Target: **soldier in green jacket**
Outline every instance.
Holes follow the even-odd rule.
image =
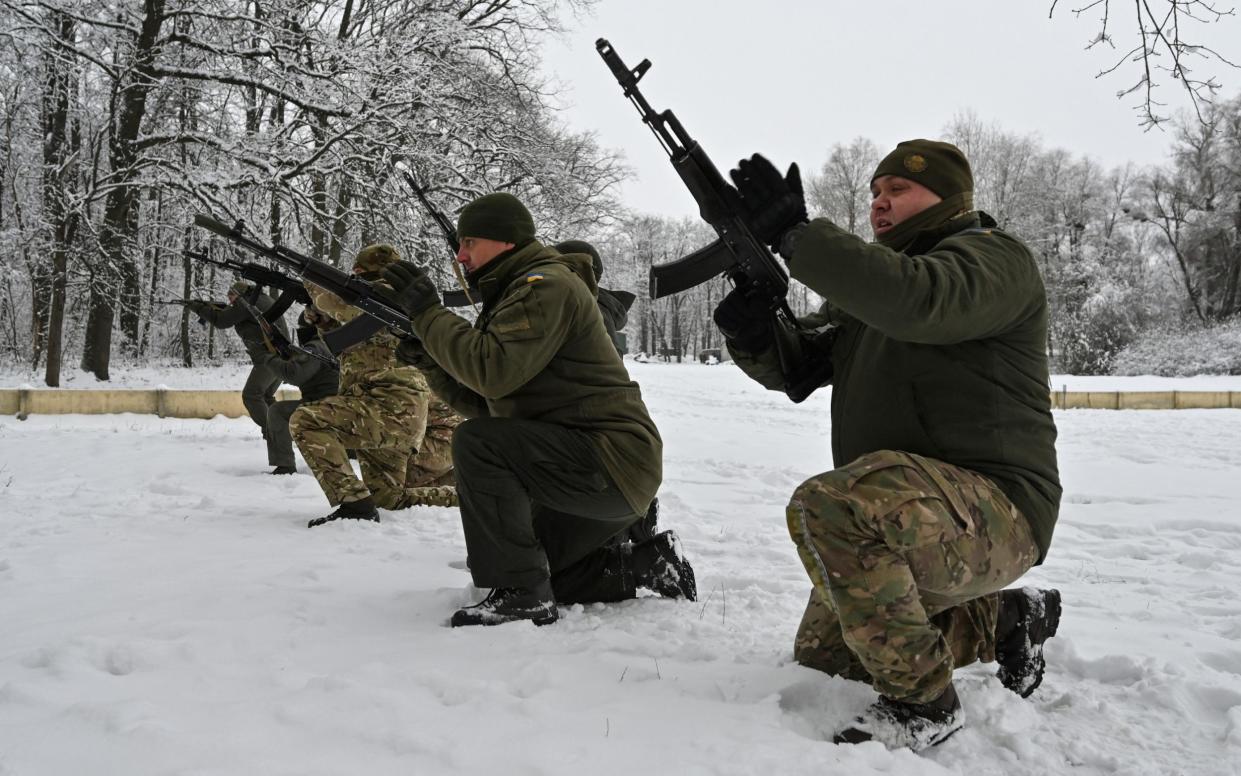
[[[467,418],[454,432],[452,454],[473,584],[492,591],[481,603],[454,612],[451,625],[490,625],[522,619],[545,625],[558,619],[557,604],[630,599],[644,586],[666,597],[696,598],[693,573],[673,532],[664,532],[643,543],[608,543],[645,515],[662,479],[662,442],[637,386],[628,374],[607,333],[595,299],[596,284],[588,255],[563,255],[537,241],[532,216],[512,194],[486,194],[465,207],[459,217],[460,261],[484,303],[474,326],[443,307],[434,285],[420,268],[406,262],[392,266],[383,275],[396,291],[392,299],[406,310],[420,342],[407,340],[400,348],[401,357],[423,369],[434,392]]]
[[[266,357],[274,351],[265,340],[259,325],[237,299],[244,296],[256,309],[265,312],[274,304],[272,298],[250,283],[239,281],[231,286],[228,292],[228,305],[222,305],[200,300],[187,301],[186,307],[216,328],[234,328],[254,364],[242,390],[242,400],[251,420],[261,429],[264,439],[268,439],[267,420],[268,410],[275,401],[275,394],[282,380],[266,363]],[[276,327],[287,337],[287,328],[282,318],[275,321]]]
[[[826,299],[823,309],[789,327],[739,286],[717,307],[715,318],[737,363],[760,384],[781,391],[808,378],[832,385],[831,432],[835,469],[807,480],[794,492],[787,509],[788,527],[814,587],[794,644],[797,661],[830,673],[872,683],[881,698],[835,737],[838,744],[875,740],[916,750],[939,743],[964,724],[952,679],[953,669],[976,661],[998,661],[1001,683],[1025,697],[1038,686],[1044,671],[1043,642],[1057,631],[1061,598],[1056,590],[1002,589],[1046,557],[1061,500],[1046,356],[1047,300],[1036,262],[1028,248],[972,205],[973,181],[968,162],[958,148],[946,143],[916,139],[902,143],[878,165],[872,180],[871,222],[876,242],[868,243],[823,218],[808,222],[796,164],[783,176],[760,155],[744,161],[732,174],[755,234],[787,259],[790,274]]]
[[[265,356],[262,363],[278,375],[282,382],[297,386],[302,394],[300,399],[277,401],[268,410],[268,433],[267,440],[269,464],[275,467],[270,474],[277,475],[293,474],[297,471],[289,428],[289,421],[292,414],[299,406],[335,395],[338,390],[340,373],[338,366],[305,354],[297,353],[287,360],[274,353]],[[307,306],[299,316],[297,330],[299,345],[329,358],[331,353],[320,337],[315,322],[322,315],[312,306]]]

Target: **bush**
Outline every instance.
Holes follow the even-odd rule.
[[[1123,375],[1191,376],[1196,375],[1241,375],[1241,318],[1210,327],[1179,331],[1149,330],[1138,336],[1134,342],[1117,354],[1112,363],[1112,374]]]

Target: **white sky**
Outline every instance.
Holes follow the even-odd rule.
[[[1048,20],[1049,0],[888,0],[882,3],[792,0],[602,0],[593,15],[580,18],[566,37],[545,48],[545,68],[564,88],[564,120],[575,129],[596,131],[604,146],[621,149],[640,178],[624,186],[625,203],[640,211],[672,216],[697,212],[657,143],[594,50],[595,38],[607,37],[630,68],[646,57],[654,63],[640,87],[656,111],[671,108],[723,171],[754,151],[766,154],[781,167],[797,160],[805,172],[821,166],[832,144],[864,135],[885,148],[912,137],[936,137],[955,114],[969,110],[1011,132],[1039,135],[1046,147],[1064,148],[1114,167],[1131,160],[1143,165],[1162,161],[1171,140],[1170,133],[1140,129],[1134,94],[1118,100],[1115,93],[1134,84],[1139,74],[1134,64],[1111,76],[1094,78],[1133,43],[1132,3],[1112,2],[1115,51],[1084,48],[1099,29],[1095,13],[1075,18],[1072,5],[1059,4],[1054,19]],[[1234,61],[1241,62],[1241,18],[1234,16],[1212,25],[1193,25],[1182,37],[1210,45]],[[1204,61],[1198,74],[1216,73],[1227,99],[1241,92],[1241,71]],[[1183,92],[1167,82],[1156,93],[1173,110],[1189,108]]]

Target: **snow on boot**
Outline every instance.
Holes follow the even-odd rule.
[[[308,523],[308,527],[316,527],[329,522],[341,519],[355,519],[379,522],[380,518],[371,498],[369,496],[360,500],[348,502],[342,502],[335,511],[324,517],[312,519]]]
[[[275,475],[284,475],[295,474],[297,470],[294,466],[277,466],[268,474]]]
[[[659,509],[658,499],[654,498],[651,503],[645,515],[641,519],[630,526],[627,532],[627,538],[631,541],[638,543],[652,539],[656,535]]]
[[[530,620],[537,626],[550,624],[558,620],[558,611],[550,583],[547,579],[533,588],[510,587],[494,588],[482,602],[459,610],[452,615],[450,623],[452,627],[479,625],[497,625],[513,621]]]
[[[1023,697],[1028,697],[1042,683],[1045,667],[1043,643],[1056,634],[1061,614],[1061,594],[1055,589],[1044,590],[1031,587],[1001,591],[1001,601],[997,625],[996,658],[999,665],[998,676],[1005,687]]]
[[[683,554],[679,540],[673,531],[666,531],[644,542],[633,545],[632,556],[634,582],[637,587],[645,587],[666,598],[684,598],[695,602],[697,594],[696,583],[693,568]]]
[[[908,748],[916,752],[939,744],[963,727],[964,715],[954,686],[950,684],[939,698],[925,704],[910,703],[891,700],[883,696],[858,717],[852,725],[836,734],[832,741],[837,744],[856,744],[875,740],[889,749]]]

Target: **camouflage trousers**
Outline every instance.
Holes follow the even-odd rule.
[[[978,660],[994,661],[998,591],[1019,577],[1035,563],[1039,554],[1025,518],[993,482],[977,473],[935,460],[898,451],[880,451],[862,456],[848,465],[808,479],[794,493],[786,512],[790,532],[814,587],[795,640],[795,659],[805,665],[847,678],[871,682],[878,693],[896,700],[925,703],[938,697],[950,682],[953,669]]]
[[[429,393],[400,385],[374,384],[368,386],[354,385],[348,392],[303,405],[294,412],[289,423],[291,435],[332,505],[372,497],[376,506],[387,509],[407,507],[406,477],[410,455],[421,446],[426,424]],[[348,449],[356,451],[362,474],[362,481],[355,476],[348,460]]]
[[[453,491],[455,501],[455,476],[453,470],[451,444],[453,432],[464,419],[438,398],[432,397],[428,409],[426,428],[422,443],[416,454],[410,457],[406,477],[406,486],[412,488],[434,488]]]

